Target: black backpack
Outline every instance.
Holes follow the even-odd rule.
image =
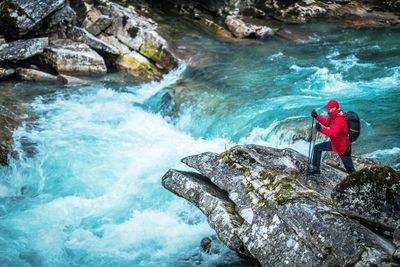
[[[360,121],[359,117],[356,113],[352,111],[348,111],[346,117],[348,125],[349,131],[349,139],[352,143],[356,141],[360,134]]]

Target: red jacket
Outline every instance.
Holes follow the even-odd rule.
[[[332,150],[336,153],[340,155],[346,152],[347,148],[350,143],[348,139],[348,126],[346,117],[346,113],[339,109],[330,114],[328,114],[328,118],[322,117],[324,116],[318,115],[316,118],[324,127],[321,128],[321,132],[329,137],[331,141]]]

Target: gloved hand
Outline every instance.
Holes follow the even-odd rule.
[[[319,123],[317,123],[315,127],[316,127],[316,130],[320,132],[322,128],[322,125]]]
[[[311,115],[314,119],[315,118],[319,115],[318,114],[315,110],[316,109],[312,110]]]

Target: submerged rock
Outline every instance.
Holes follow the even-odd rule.
[[[4,0],[0,5],[0,31],[9,36],[13,38],[27,34],[30,30],[34,29],[41,21],[54,11],[61,7],[64,3],[64,0]]]
[[[358,222],[338,212],[337,206],[330,196],[333,188],[345,178],[345,174],[323,164],[321,176],[305,176],[304,172],[307,166],[307,157],[291,149],[276,149],[254,145],[244,146],[236,146],[221,154],[205,153],[184,158],[182,162],[197,170],[200,174],[196,173],[170,170],[163,176],[162,182],[164,187],[194,204],[205,214],[210,225],[216,232],[220,240],[233,250],[256,259],[264,266],[327,266],[353,264],[365,265],[370,264],[384,265],[386,258],[396,251],[394,245],[386,241]]]
[[[333,200],[350,216],[354,217],[363,222],[384,230],[394,231],[397,225],[397,221],[400,220],[400,172],[386,166],[374,166],[376,167],[365,168],[357,172],[350,175],[338,184],[333,191],[332,196]]]
[[[75,77],[62,74],[60,74],[56,77],[58,81],[67,86],[79,86],[88,85],[89,83],[88,81]]]
[[[0,61],[23,60],[39,54],[43,52],[45,47],[48,45],[48,40],[47,36],[42,38],[36,38],[23,40],[19,40],[1,45],[0,48]]]
[[[77,43],[67,39],[59,39],[51,42],[40,57],[42,63],[47,67],[59,73],[68,74],[84,75],[85,74],[103,74],[107,72],[107,69],[103,58],[89,47],[88,45],[81,43]]]
[[[0,80],[8,77],[13,75],[15,72],[16,71],[12,68],[4,67],[0,66]]]
[[[16,76],[21,79],[23,80],[36,81],[57,81],[57,77],[48,73],[34,69],[24,68],[17,68],[16,71]]]

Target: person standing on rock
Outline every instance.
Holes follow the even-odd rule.
[[[313,153],[312,167],[307,170],[307,174],[320,174],[320,164],[322,151],[332,151],[339,155],[348,174],[355,172],[351,156],[351,143],[348,137],[348,126],[346,117],[346,113],[339,108],[339,103],[335,100],[330,100],[324,107],[328,112],[328,119],[318,114],[314,109],[310,115],[320,123],[316,123],[316,129],[330,138],[330,142],[323,142],[314,146]]]

